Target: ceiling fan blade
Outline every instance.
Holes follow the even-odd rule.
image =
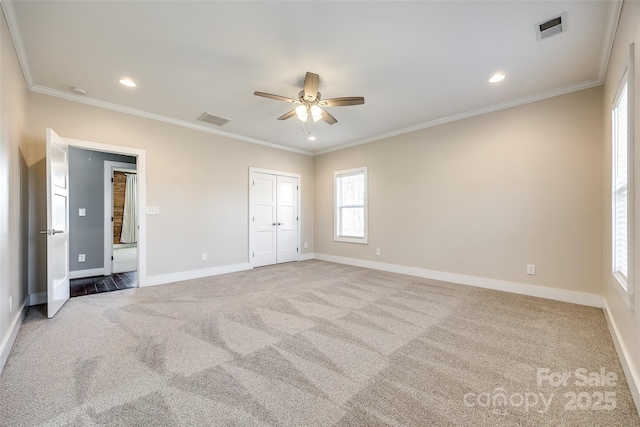
[[[292,110],[288,112],[277,118],[279,119],[276,120],[285,120],[290,118],[296,115],[296,111],[294,110]]]
[[[320,101],[320,105],[330,107],[358,105],[364,104],[364,97],[342,97],[340,98],[335,98],[323,100]]]
[[[330,125],[337,123],[337,120],[329,113],[323,109],[322,112],[322,117],[321,115],[322,120]]]
[[[278,100],[286,102],[295,103],[300,104],[300,101],[290,98],[278,95],[277,95],[261,92],[256,91],[255,93],[254,91],[254,95],[267,98]]]
[[[306,100],[312,101],[316,100],[319,87],[319,75],[313,73],[307,72],[305,77],[304,86],[304,96]]]

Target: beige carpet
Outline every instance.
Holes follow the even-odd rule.
[[[0,380],[0,425],[5,426],[162,426],[166,425],[249,426],[508,426],[596,426],[639,426],[639,420],[601,310],[598,309],[316,261],[309,261],[255,269],[251,271],[168,285],[72,298],[52,320],[45,319],[43,306],[30,308]],[[583,384],[582,375],[591,379],[592,385]]]

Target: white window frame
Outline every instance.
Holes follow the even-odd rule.
[[[634,310],[635,256],[635,246],[634,207],[635,203],[634,190],[634,114],[634,45],[630,44],[630,64],[624,72],[612,104],[612,140],[611,178],[612,176],[611,197],[612,219],[611,223],[612,229],[612,245],[611,250],[612,270],[615,286],[628,308]],[[627,167],[626,180],[627,202],[627,278],[616,270],[616,192],[622,185],[617,176],[617,143],[618,139],[616,115],[619,102],[625,86],[627,91],[627,115],[626,119],[627,125]]]
[[[367,166],[338,171],[334,171],[334,241],[339,242],[343,242],[364,244],[368,244],[368,175]],[[344,176],[355,175],[358,174],[364,174],[364,237],[341,236],[339,232],[340,227],[339,226],[340,222],[339,211],[340,206],[338,204],[338,179]]]

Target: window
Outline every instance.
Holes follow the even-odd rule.
[[[367,244],[367,167],[358,168],[334,172],[335,196],[335,231],[334,240],[342,242],[362,243]]]
[[[612,202],[613,214],[612,218],[613,228],[613,272],[625,290],[627,289],[628,273],[628,175],[627,115],[628,85],[626,75],[614,104],[612,116],[612,145],[613,149],[612,160]]]
[[[631,97],[632,97],[630,75],[627,70],[624,75],[613,103],[612,112],[612,272],[619,285],[619,289],[627,305],[631,307],[633,291],[632,281],[633,275],[633,179],[633,135],[630,117],[633,119]]]

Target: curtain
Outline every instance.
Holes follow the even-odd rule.
[[[125,198],[124,203],[124,210],[122,228],[120,243],[136,243],[138,236],[137,211],[137,174],[126,174]]]

